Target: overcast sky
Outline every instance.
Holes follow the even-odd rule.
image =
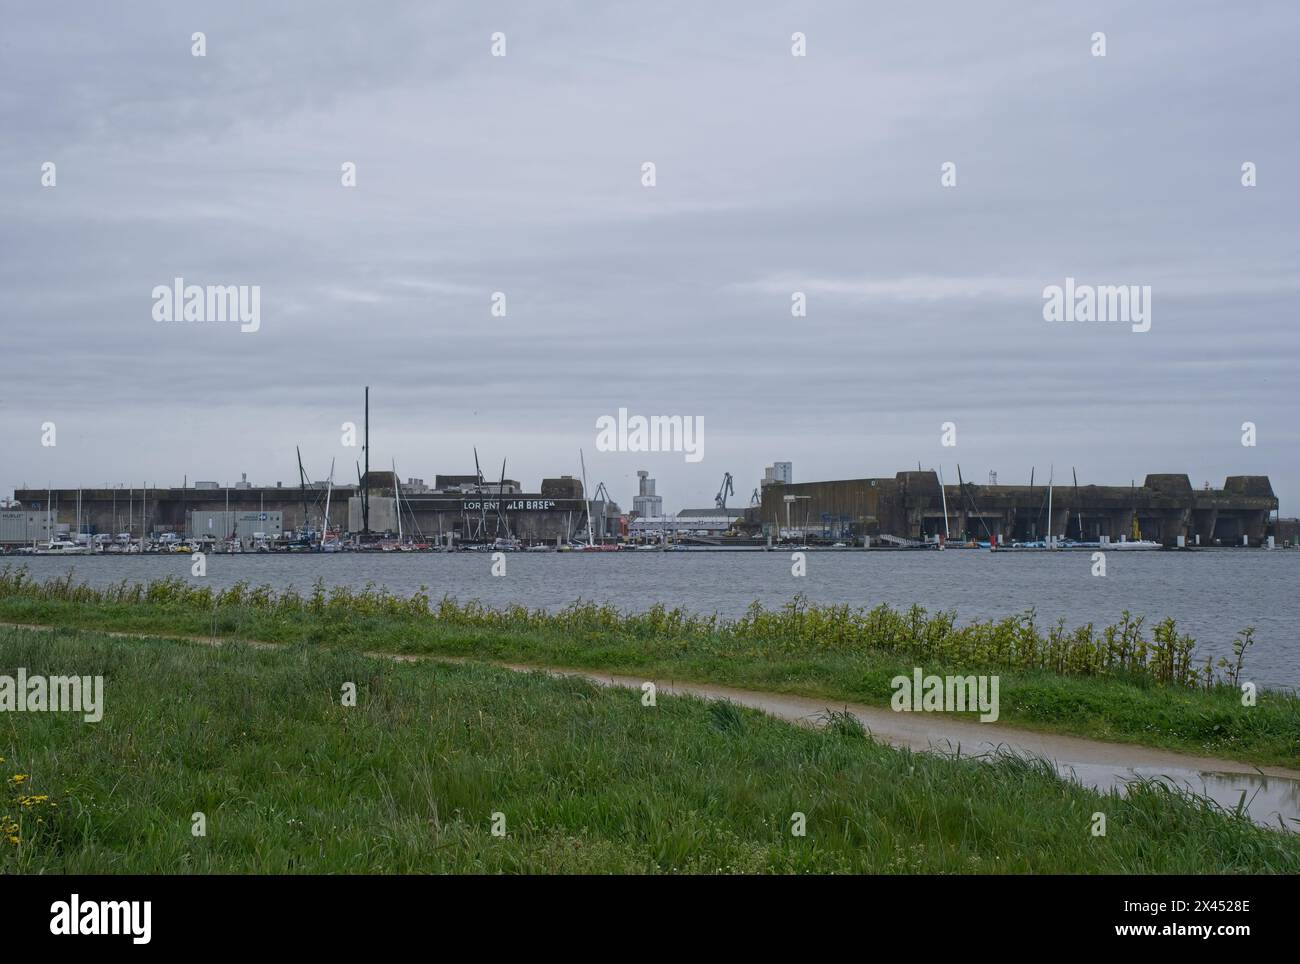
[[[352,475],[358,452],[340,445],[340,424],[361,418],[362,386],[371,385],[373,468],[395,459],[402,477],[473,471],[473,453],[534,491],[541,477],[586,470],[630,510],[637,468],[649,468],[669,509],[708,505],[727,470],[743,503],[773,459],[792,460],[796,480],[889,475],[920,463],[980,481],[1027,482],[1030,472],[1125,484],[1150,472],[1187,472],[1196,487],[1231,474],[1270,474],[1286,515],[1300,510],[1298,134],[1300,6],[1295,3],[507,3],[5,3],[0,4],[0,487],[211,480],[296,481],[295,444],[315,477]],[[1043,320],[1043,288],[1071,276],[1081,283],[1151,285],[1152,327]],[[193,284],[261,285],[261,326],[153,321],[151,289],[180,277]],[[618,411],[703,417],[705,456],[595,452],[596,420]],[[808,317],[791,317],[791,292],[807,293]],[[956,163],[957,186],[940,186],[941,164]],[[490,315],[492,292],[506,293],[506,317]],[[957,446],[940,446],[944,421],[956,423]],[[793,32],[807,34],[807,56],[791,56]],[[1240,444],[1244,421],[1257,424],[1257,446]],[[56,423],[57,445],[41,446],[42,423]],[[1257,187],[1241,186],[1244,162],[1257,165]],[[356,163],[357,187],[341,185],[343,163]],[[506,57],[491,56],[494,31],[506,34]],[[193,32],[206,34],[206,57],[191,55]],[[56,164],[56,187],[41,186],[44,162]],[[1095,31],[1106,33],[1106,57],[1091,55]],[[657,186],[641,185],[645,161],[656,164]]]

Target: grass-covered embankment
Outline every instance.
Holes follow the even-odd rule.
[[[34,674],[104,676],[103,720],[86,724],[80,714],[19,712],[0,714],[0,814],[13,831],[0,841],[0,871],[96,873],[266,872],[1042,872],[1171,873],[1300,872],[1300,835],[1277,833],[1154,786],[1137,786],[1121,799],[1062,782],[1044,765],[1008,759],[985,764],[875,745],[850,719],[813,731],[726,704],[671,697],[643,707],[639,693],[473,664],[400,662],[306,644],[275,650],[174,641],[112,639],[100,633],[0,629],[0,665]],[[356,684],[356,706],[341,705],[345,683]],[[1094,813],[1106,814],[1106,836],[1093,836]],[[792,834],[795,813],[806,816],[806,836]],[[505,836],[493,836],[493,814],[503,815]],[[205,818],[205,835],[194,836],[195,813]]]
[[[0,620],[126,631],[203,635],[398,653],[439,655],[630,673],[652,677],[715,683],[822,699],[888,705],[891,679],[921,665],[927,673],[1000,675],[1000,723],[1247,761],[1259,765],[1300,766],[1300,697],[1261,689],[1255,706],[1243,706],[1237,680],[1250,678],[1238,667],[1193,662],[1194,642],[1167,619],[1148,634],[1140,618],[1102,629],[1041,627],[1031,614],[959,626],[951,614],[793,604],[777,610],[754,609],[733,623],[659,608],[628,616],[598,605],[577,604],[555,614],[513,607],[502,612],[446,600],[432,605],[424,593],[405,599],[379,591],[317,588],[309,597],[240,585],[221,592],[180,580],[97,589],[67,579],[33,583],[22,570],[0,569]]]

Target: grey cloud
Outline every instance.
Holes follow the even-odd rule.
[[[372,10],[345,3],[7,7],[0,49],[0,267],[5,335],[0,484],[217,477],[292,478],[294,443],[327,466],[341,420],[357,415],[362,384],[374,385],[377,450],[414,476],[464,469],[471,444],[506,455],[521,481],[575,469],[577,448],[626,502],[641,464],[657,473],[670,505],[708,504],[724,469],[747,491],[772,458],[793,458],[798,478],[881,474],[955,458],[937,445],[939,420],[958,421],[963,471],[1017,478],[1034,465],[1078,463],[1082,479],[1116,482],[1161,469],[1218,481],[1227,472],[1269,472],[1289,513],[1300,484],[1295,408],[1297,257],[1294,117],[1300,13],[1288,2],[1257,4],[1249,14],[1209,4],[945,4],[872,9],[859,4],[455,5],[406,2]],[[1157,313],[1150,333],[1042,322],[1041,288],[1064,279],[1153,285]],[[179,275],[197,284],[261,284],[264,322],[257,335],[151,321],[149,291]],[[592,452],[595,418],[620,408],[706,417],[706,460]],[[800,285],[812,298],[808,319],[791,319],[788,293]],[[40,449],[38,425],[60,420],[60,449]],[[1260,424],[1259,448],[1241,448],[1238,428],[1247,418]],[[1260,164],[1259,188],[1237,185],[1242,160]],[[1108,31],[1108,58],[1087,56],[1091,31]],[[490,31],[508,32],[508,58],[488,57]],[[38,187],[41,161],[59,163],[59,187]],[[938,188],[939,163],[958,163],[958,188]],[[809,57],[789,57],[791,31],[808,32]],[[358,163],[359,188],[338,186],[342,161]],[[189,57],[191,31],[208,33],[208,58]],[[658,163],[659,187],[638,186],[643,160]],[[488,316],[492,291],[508,293],[508,318]]]

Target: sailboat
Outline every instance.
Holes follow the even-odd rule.
[[[617,544],[606,544],[603,542],[597,545],[594,541],[592,520],[590,509],[591,499],[588,493],[585,469],[585,458],[580,448],[580,461],[582,477],[584,502],[586,510],[587,544],[581,547],[582,551],[614,551],[618,548]]]
[[[329,517],[335,463],[333,458],[327,484],[327,494],[320,547],[320,552],[337,552],[342,550],[342,545],[337,531],[331,532]]]
[[[408,502],[406,509],[411,512],[411,520],[416,529],[416,535],[420,541],[416,541],[409,533],[404,533],[402,514],[403,510],[400,480],[396,469],[395,458],[391,464],[394,484],[395,502],[398,530],[398,550],[404,552],[429,551],[431,548],[425,540],[419,529],[414,512]]]

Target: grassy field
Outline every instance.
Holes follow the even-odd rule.
[[[233,643],[219,648],[192,642],[112,639],[96,632],[0,630],[0,673],[103,675],[104,720],[86,724],[76,713],[0,713],[0,816],[9,831],[0,842],[0,871],[29,873],[340,872],[1089,872],[1140,873],[1300,872],[1300,836],[1274,832],[1154,786],[1137,787],[1126,797],[1099,794],[1059,781],[1046,766],[1011,759],[983,764],[875,745],[852,721],[837,719],[815,731],[724,704],[670,697],[646,708],[636,692],[473,664],[404,663],[306,643],[272,651]],[[1107,815],[1107,835],[1092,836],[1093,813]],[[342,706],[343,686],[356,684],[356,706]],[[792,834],[794,813],[806,816],[806,836]],[[191,833],[196,812],[206,817],[205,836]],[[492,835],[494,813],[504,818],[504,836]]]
[[[0,570],[0,620],[140,632],[160,632],[398,653],[438,655],[632,673],[649,677],[715,683],[835,701],[888,705],[891,679],[918,666],[939,675],[990,672],[1000,675],[1000,723],[1241,760],[1260,765],[1300,766],[1300,700],[1294,694],[1261,690],[1256,706],[1243,706],[1237,680],[1249,678],[1248,667],[1195,665],[1192,642],[1167,620],[1148,635],[1140,620],[1068,633],[1056,626],[1042,628],[1027,616],[957,628],[947,614],[791,606],[775,611],[756,610],[733,624],[660,609],[625,616],[603,607],[576,605],[555,615],[516,608],[500,612],[445,601],[431,606],[427,597],[398,598],[374,591],[322,590],[305,597],[240,586],[220,593],[180,580],[96,590],[63,579],[35,585],[18,570]]]

